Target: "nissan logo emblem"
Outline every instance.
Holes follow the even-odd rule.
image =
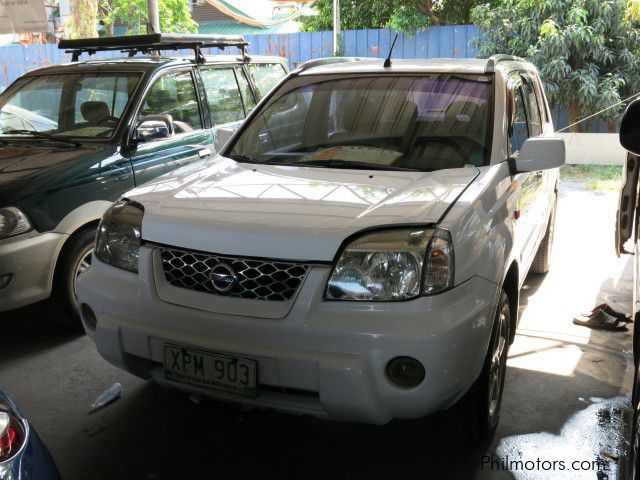
[[[219,263],[213,267],[209,273],[209,279],[214,289],[222,293],[231,289],[237,282],[237,276],[233,269],[227,263]]]

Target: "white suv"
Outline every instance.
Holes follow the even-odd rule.
[[[217,157],[176,170],[128,193],[105,214],[100,225],[92,268],[79,279],[78,289],[84,326],[104,359],[136,375],[187,391],[250,405],[343,420],[383,424],[393,418],[416,418],[441,410],[456,437],[472,440],[483,439],[497,425],[508,349],[517,327],[519,290],[528,271],[547,272],[552,239],[559,167],[565,162],[564,142],[555,137],[549,109],[535,66],[515,57],[496,56],[486,60],[395,60],[390,67],[375,59],[313,60],[289,75],[264,99]]]

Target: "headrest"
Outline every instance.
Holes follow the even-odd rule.
[[[86,101],[81,104],[80,108],[82,116],[88,123],[96,124],[110,116],[110,111],[108,106],[106,102],[100,101]]]

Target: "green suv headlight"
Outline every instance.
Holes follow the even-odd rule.
[[[344,248],[340,257],[335,265],[328,282],[325,297],[329,300],[374,301],[390,301],[407,300],[423,295],[436,294],[453,286],[454,267],[453,262],[453,250],[449,232],[439,229],[414,227],[384,230],[366,233],[354,239]]]
[[[33,227],[26,214],[16,207],[7,207],[5,208],[0,208],[0,239],[15,236],[24,233],[29,232]]]
[[[104,215],[100,223],[97,234],[95,254],[100,261],[119,268],[137,273],[138,269],[139,252],[141,243],[141,227],[144,211],[143,207],[139,203],[123,199],[116,202]]]

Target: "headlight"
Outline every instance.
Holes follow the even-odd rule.
[[[141,227],[144,209],[139,203],[124,199],[116,202],[105,214],[100,223],[97,234],[95,254],[98,259],[113,266],[138,273],[138,263],[141,240]]]
[[[435,294],[453,286],[454,268],[453,249],[449,232],[441,229],[413,228],[400,228],[366,233],[351,241],[344,249],[333,270],[327,285],[325,297],[330,300],[387,301],[407,300],[422,295]]]
[[[0,239],[6,238],[28,232],[33,228],[25,213],[16,207],[8,207],[4,208],[0,208]]]

